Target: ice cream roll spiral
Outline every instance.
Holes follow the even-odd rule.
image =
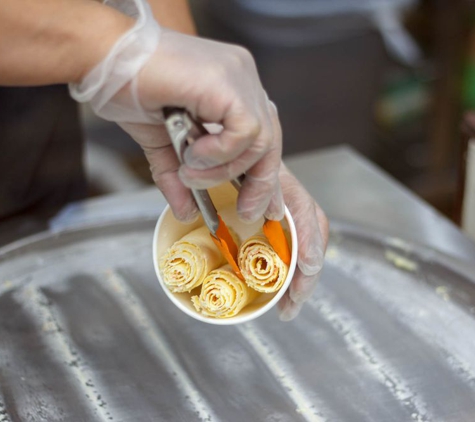
[[[252,288],[260,292],[267,293],[272,293],[278,291],[284,283],[288,272],[288,267],[281,259],[274,250],[267,239],[263,234],[259,233],[249,238],[241,245],[238,255],[238,264],[247,284]]]
[[[159,264],[159,269],[164,282],[171,292],[177,293],[182,292],[189,292],[202,284],[206,276],[213,270],[224,264],[225,260],[211,238],[207,227],[200,227],[186,235],[172,245],[160,259]]]
[[[217,318],[228,318],[237,315],[244,307],[250,303],[257,297],[259,293],[247,286],[246,283],[239,279],[232,270],[230,265],[227,264],[210,272],[203,282],[200,294],[192,297],[192,303],[197,311],[206,316]]]

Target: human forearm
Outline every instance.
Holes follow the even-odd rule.
[[[196,35],[196,29],[192,18],[187,0],[148,0],[153,12],[155,18],[160,25],[188,35]]]
[[[117,39],[133,25],[133,20],[109,7],[87,0],[64,1],[60,0],[1,0],[0,5],[0,85],[37,85],[63,83],[78,81],[97,63],[105,56]]]

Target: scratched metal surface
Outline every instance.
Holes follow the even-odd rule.
[[[434,251],[363,230],[357,226],[334,222],[326,266],[319,288],[296,322],[280,323],[273,311],[249,325],[230,327],[207,326],[184,315],[167,300],[156,281],[151,260],[152,218],[41,235],[0,250],[0,422],[111,421],[226,421],[322,421],[375,422],[430,421],[473,422],[475,418],[475,270]]]

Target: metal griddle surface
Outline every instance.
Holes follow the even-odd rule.
[[[151,253],[153,220],[140,220],[41,235],[0,250],[0,422],[107,421],[136,422],[155,421],[320,421],[377,422],[428,421],[475,422],[475,270],[432,250],[375,234],[345,223],[334,223],[325,269],[319,288],[295,322],[280,323],[274,311],[250,324],[232,327],[211,326],[191,319],[174,307],[162,292],[154,274]]]

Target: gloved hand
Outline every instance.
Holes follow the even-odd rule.
[[[289,170],[282,163],[279,175],[285,202],[294,220],[296,228],[298,241],[298,265],[289,288],[278,304],[280,319],[284,321],[288,321],[296,317],[305,301],[310,298],[317,284],[323,264],[329,233],[329,223],[323,211],[306,190]]]
[[[268,99],[261,85],[252,56],[243,48],[189,36],[159,28],[145,0],[114,0],[107,3],[132,16],[138,17],[135,26],[117,41],[107,57],[92,70],[79,85],[70,85],[72,96],[79,101],[89,101],[97,114],[106,119],[118,122],[142,147],[150,164],[154,181],[164,194],[177,218],[183,221],[192,220],[198,212],[188,188],[208,188],[247,172],[238,200],[238,213],[243,220],[255,221],[264,214],[270,219],[280,219],[283,215],[283,201],[278,178],[278,173],[282,147],[282,138],[276,109]],[[205,122],[220,123],[224,129],[218,134],[204,136],[185,151],[185,164],[180,167],[162,123],[161,111],[164,106],[184,107],[196,118]]]

